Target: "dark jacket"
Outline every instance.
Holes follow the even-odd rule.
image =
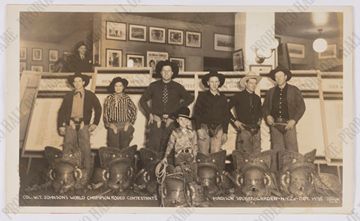
[[[209,91],[204,92],[200,92],[197,98],[194,108],[194,112],[193,116],[195,119],[196,130],[200,129],[202,124],[221,124],[224,133],[228,133],[228,125],[230,121],[230,113],[228,104],[227,99],[225,95],[221,93],[215,96]]]
[[[79,54],[73,54],[69,59],[66,70],[70,72],[92,72],[92,63],[91,59],[87,56],[86,55],[84,59],[81,59]]]
[[[83,120],[85,125],[89,125],[92,115],[93,108],[94,109],[95,115],[93,124],[98,125],[101,116],[102,110],[101,105],[98,99],[94,93],[88,90],[85,90],[84,104],[83,113]],[[58,127],[69,125],[70,120],[72,111],[72,107],[74,94],[74,91],[70,91],[72,92],[67,93],[64,98],[58,113],[58,117],[57,122]]]
[[[306,108],[305,103],[300,90],[295,86],[288,84],[287,93],[287,100],[288,108],[289,120],[293,119],[297,122],[300,120],[304,113]],[[273,96],[275,91],[276,86],[267,91],[265,99],[263,105],[263,115],[266,121],[266,117],[271,114]]]

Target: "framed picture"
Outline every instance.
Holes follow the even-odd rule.
[[[329,44],[326,50],[318,55],[319,57],[319,59],[323,59],[336,58],[337,56],[337,51],[336,44]]]
[[[51,62],[48,66],[48,72],[54,72],[54,64],[52,63]]]
[[[215,32],[214,37],[214,50],[221,51],[233,51],[234,45],[234,40],[233,36],[229,35],[221,34],[216,34]]]
[[[34,65],[32,66],[31,67],[31,71],[39,72],[43,72],[43,66],[41,65]]]
[[[153,27],[149,27],[149,40],[150,42],[161,43],[165,43],[165,28]]]
[[[32,51],[32,60],[37,61],[41,61],[42,59],[42,49],[38,48],[33,48]]]
[[[169,59],[171,60],[169,61],[171,61],[177,64],[179,68],[179,72],[184,72],[185,70],[185,58],[177,58],[173,57]]]
[[[20,48],[20,60],[26,60],[27,56],[27,48]]]
[[[26,71],[26,62],[20,62],[20,73],[22,73],[25,69]]]
[[[106,21],[106,39],[117,40],[126,40],[126,23],[114,22],[110,21]]]
[[[168,58],[168,54],[167,52],[163,52],[147,51],[147,56],[146,60],[147,64],[147,67],[150,67],[153,73],[155,72],[155,68],[157,63],[162,60],[167,60]]]
[[[233,53],[233,70],[236,71],[244,71],[244,61],[243,50],[241,49],[237,50]]]
[[[182,30],[168,29],[168,44],[179,45],[183,45],[184,43],[184,32]]]
[[[187,31],[185,37],[186,41],[185,39],[185,44],[188,48],[189,47],[201,48],[201,33],[199,32],[195,32]]]
[[[272,69],[273,68],[272,65],[250,65],[249,68],[249,70],[254,72],[257,73],[269,73]]]
[[[287,46],[290,59],[291,58],[305,58],[305,46],[301,44],[293,43],[287,43]]]
[[[136,25],[129,24],[129,40],[136,41],[146,41],[146,36],[147,32],[146,31],[146,26]]]
[[[58,60],[59,55],[59,51],[55,49],[50,49],[49,52],[49,61],[53,61],[54,62]]]
[[[128,54],[127,53],[126,59],[127,63],[127,67],[144,67],[145,59],[146,58],[142,55]]]
[[[106,67],[122,67],[122,50],[120,49],[106,49]]]

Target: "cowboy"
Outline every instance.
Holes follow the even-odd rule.
[[[230,117],[227,99],[224,94],[220,93],[219,88],[224,84],[225,80],[225,76],[217,71],[211,71],[202,77],[202,83],[205,87],[210,89],[205,92],[199,93],[194,109],[194,116],[196,123],[196,127],[198,138],[199,151],[204,154],[214,153],[220,151],[221,147],[227,140],[228,125],[229,123]]]
[[[91,160],[90,137],[90,132],[94,131],[99,123],[101,115],[101,106],[99,100],[93,92],[85,89],[89,82],[89,76],[80,73],[76,73],[73,75],[69,76],[68,80],[69,84],[73,86],[74,90],[66,94],[59,109],[57,122],[60,135],[64,135],[64,153],[72,152],[78,148],[81,152],[82,164],[87,171],[90,172]],[[93,122],[91,124],[90,122],[92,115],[94,109],[95,114]]]
[[[159,61],[156,66],[155,73],[156,71],[155,77],[161,76],[161,79],[151,83],[142,96],[139,101],[148,119],[148,124],[150,128],[148,147],[163,155],[170,135],[175,126],[174,125],[174,121],[171,117],[182,107],[188,106],[194,99],[192,95],[188,92],[185,89],[182,85],[172,80],[178,75],[179,69],[175,63],[166,60],[164,61]],[[151,100],[151,106],[149,106],[147,102]]]
[[[180,126],[173,130],[170,136],[164,157],[163,161],[167,161],[167,159],[174,150],[174,155],[175,166],[181,166],[181,164],[189,164],[195,162],[195,159],[197,151],[197,139],[196,132],[192,130],[191,120],[190,113],[190,109],[187,107],[183,107],[176,113],[176,122]],[[183,158],[187,156],[187,159]]]
[[[109,92],[113,94],[107,96],[104,102],[104,109],[103,118],[104,124],[107,129],[108,146],[122,149],[123,148],[128,147],[130,143],[133,138],[134,129],[133,125],[134,125],[136,119],[137,109],[134,103],[128,95],[123,91],[128,87],[128,82],[126,79],[119,77],[115,77],[111,82],[108,87]]]
[[[87,46],[82,40],[75,45],[73,55],[70,57],[67,69],[65,69],[69,72],[91,72],[92,70],[92,61],[89,57],[88,53]]]
[[[261,99],[255,92],[256,87],[259,82],[262,78],[254,72],[250,72],[240,80],[240,87],[245,89],[230,98],[229,106],[230,110],[235,107],[236,118],[230,111],[231,117],[231,121],[237,131],[236,145],[236,149],[244,153],[253,154],[261,152],[261,146],[260,127],[262,116],[261,103]]]
[[[298,148],[296,130],[296,125],[303,115],[305,111],[305,104],[300,90],[296,87],[287,83],[292,77],[292,73],[287,69],[280,67],[278,67],[269,73],[269,78],[276,82],[276,86],[268,90],[265,99],[263,106],[263,115],[270,128],[271,142],[271,149],[278,151],[283,150],[298,152]]]

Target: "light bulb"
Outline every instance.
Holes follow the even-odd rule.
[[[313,44],[313,48],[316,52],[320,53],[324,52],[327,48],[327,44],[328,45],[326,40],[322,38],[316,38],[318,39],[314,40]]]

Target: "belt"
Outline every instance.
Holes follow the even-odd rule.
[[[81,125],[83,122],[83,118],[71,118],[70,121],[72,121],[75,125],[75,129],[78,130],[80,129]]]

